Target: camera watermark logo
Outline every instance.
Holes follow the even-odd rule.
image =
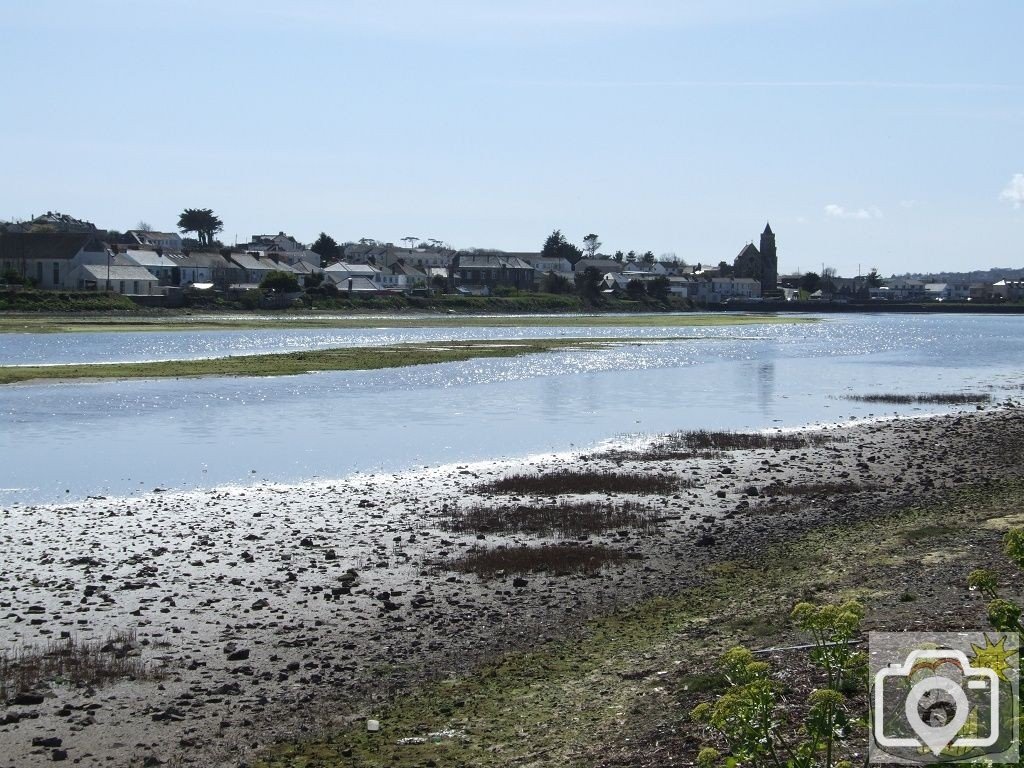
[[[1018,731],[1019,639],[1015,633],[966,632],[962,633],[870,633],[869,642],[871,733],[870,758],[873,763],[935,764],[955,762],[1018,763]]]

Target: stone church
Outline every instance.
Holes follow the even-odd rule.
[[[760,250],[752,243],[747,244],[734,259],[734,276],[754,278],[761,283],[761,296],[772,296],[777,293],[778,271],[778,263],[775,236],[771,229],[770,224],[766,224],[765,229],[760,237]]]

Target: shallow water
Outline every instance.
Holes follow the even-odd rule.
[[[590,350],[566,350],[520,358],[494,359],[374,371],[328,372],[294,377],[189,379],[16,385],[0,388],[0,504],[25,503],[148,492],[155,488],[192,488],[268,480],[284,482],[588,447],[617,436],[694,428],[769,428],[874,416],[949,410],[944,408],[864,404],[841,399],[844,394],[879,392],[991,392],[996,399],[1019,394],[1024,356],[1024,317],[978,315],[840,315],[812,324],[695,328],[511,328],[212,331],[149,333],[3,335],[0,359],[12,363],[164,359],[414,341],[589,336],[648,338],[685,335],[699,338]]]

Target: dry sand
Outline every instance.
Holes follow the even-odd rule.
[[[426,676],[454,674],[501,650],[528,647],[546,638],[572,633],[588,616],[697,583],[709,559],[734,557],[828,520],[883,514],[897,504],[926,499],[958,484],[994,481],[1016,463],[986,437],[1022,425],[1017,409],[1010,407],[936,417],[882,421],[834,428],[836,443],[802,450],[733,452],[720,458],[635,463],[599,454],[534,457],[526,460],[440,467],[392,475],[358,476],[336,483],[222,489],[0,510],[0,649],[72,635],[80,638],[101,637],[114,630],[136,630],[140,657],[158,677],[91,688],[46,683],[20,704],[0,705],[0,767],[43,765],[64,757],[81,765],[239,765],[276,740],[311,735],[365,714],[374,704]],[[511,577],[485,581],[445,569],[445,562],[474,546],[538,541],[530,536],[497,537],[447,533],[436,526],[442,505],[471,500],[477,484],[522,470],[580,467],[674,473],[699,486],[668,497],[643,497],[663,519],[655,532],[619,531],[588,538],[638,556],[590,577],[531,574],[515,586]],[[770,483],[857,482],[876,489],[760,511]]]

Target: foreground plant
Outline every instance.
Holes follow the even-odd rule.
[[[726,757],[710,746],[699,752],[697,763],[702,767],[749,765],[779,768],[831,768],[842,764],[836,761],[836,743],[847,736],[852,722],[847,710],[844,692],[852,693],[864,684],[865,655],[849,647],[864,615],[863,605],[852,601],[844,604],[817,606],[807,603],[798,604],[790,615],[797,627],[811,635],[813,646],[810,655],[812,662],[826,673],[826,687],[810,692],[802,725],[791,725],[784,715],[786,702],[782,685],[772,677],[769,663],[755,659],[752,651],[739,646],[727,651],[719,661],[719,671],[729,685],[729,690],[716,701],[701,703],[690,714],[718,737],[729,750]]]
[[[995,574],[988,570],[978,569],[968,575],[968,586],[989,600],[987,607],[987,613],[990,624],[999,632],[1024,632],[1024,625],[1021,621],[1022,607],[1017,603],[1000,597],[997,589],[998,585]],[[1024,569],[1024,527],[1009,530],[1004,538],[1004,554],[1020,569]]]

